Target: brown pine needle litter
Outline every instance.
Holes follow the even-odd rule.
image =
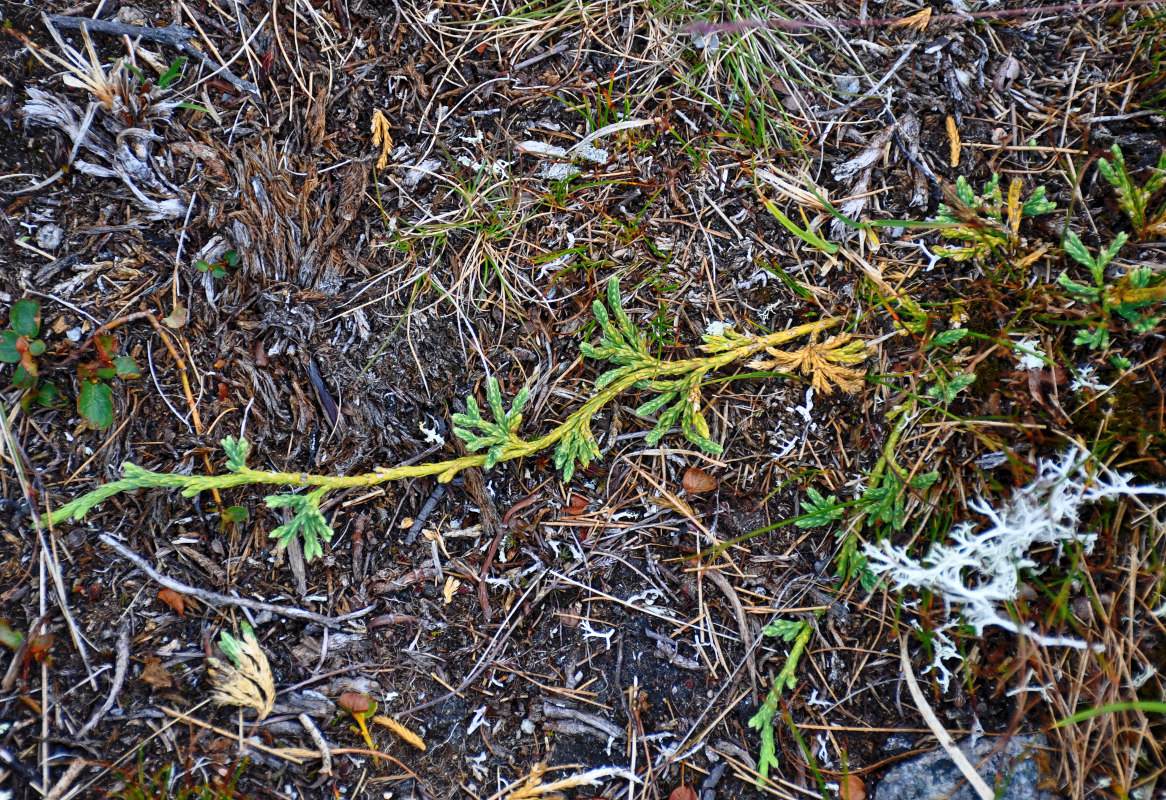
[[[894,793],[895,768],[936,747],[936,736],[1031,739],[1044,789],[1070,800],[1152,796],[1166,776],[1164,569],[1166,459],[1166,132],[1166,17],[1141,0],[961,10],[911,2],[648,3],[638,0],[573,3],[129,3],[92,19],[65,0],[12,5],[0,38],[24,69],[0,80],[0,115],[30,146],[1,148],[0,321],[0,393],[9,430],[0,464],[0,651],[10,652],[0,715],[11,727],[0,753],[0,795],[19,783],[128,797],[95,762],[208,786],[246,757],[238,797],[278,790],[299,796],[663,800],[774,794],[805,796],[860,782],[868,797]],[[1088,447],[1070,481],[1049,470],[1072,441]],[[893,702],[904,674],[916,676],[925,705]],[[59,756],[61,740],[84,752],[84,777]],[[1075,491],[1083,500],[1074,514],[1052,513]],[[1123,481],[1140,493],[1100,497]],[[30,536],[35,512],[51,529]]]

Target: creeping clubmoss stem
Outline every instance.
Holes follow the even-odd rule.
[[[152,472],[127,463],[125,478],[103,485],[48,514],[50,524],[58,524],[70,518],[80,519],[95,505],[119,493],[147,488],[179,488],[188,498],[204,491],[220,490],[247,485],[270,485],[290,487],[310,487],[325,491],[370,487],[393,481],[435,475],[445,483],[465,468],[484,466],[489,456],[484,452],[445,461],[379,469],[366,474],[333,476],[298,472],[281,472],[253,469],[228,459],[229,472],[210,476],[184,475]],[[802,336],[817,335],[840,322],[832,319],[812,323],[746,340],[742,344],[711,355],[676,361],[638,359],[637,363],[646,364],[624,374],[591,396],[574,413],[548,433],[528,442],[513,437],[503,444],[494,463],[525,457],[555,446],[567,435],[585,429],[595,415],[622,393],[639,383],[671,378],[698,377]]]

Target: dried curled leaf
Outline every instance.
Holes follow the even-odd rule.
[[[771,359],[754,359],[749,366],[758,369],[775,369],[798,370],[804,375],[811,377],[811,387],[821,395],[830,395],[833,390],[832,383],[837,385],[845,393],[857,393],[861,388],[865,371],[845,365],[861,364],[869,355],[861,341],[854,340],[849,334],[840,334],[821,343],[812,343],[801,349],[790,352],[772,348],[765,348]]]
[[[275,682],[269,663],[250,625],[245,622],[242,624],[243,636],[241,641],[225,631],[221,634],[220,647],[233,663],[225,663],[215,658],[208,659],[208,672],[215,687],[214,700],[218,703],[252,708],[257,711],[259,720],[264,719],[272,709],[276,695]]]
[[[390,132],[389,121],[380,109],[375,109],[371,126],[372,142],[374,146],[378,146],[382,149],[376,165],[377,171],[382,171],[387,168],[389,153],[393,145],[393,141]]]

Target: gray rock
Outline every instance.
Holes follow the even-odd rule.
[[[1037,789],[1043,779],[1035,748],[1047,746],[1046,736],[1040,735],[1019,735],[1013,737],[1000,751],[988,757],[999,743],[998,737],[981,737],[973,746],[970,738],[960,743],[959,747],[989,785],[995,789],[999,800],[1053,800],[1057,795]],[[910,761],[897,765],[885,774],[875,790],[874,800],[978,800],[978,796],[943,749],[937,748]]]

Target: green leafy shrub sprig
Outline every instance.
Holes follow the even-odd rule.
[[[22,299],[13,304],[9,314],[9,327],[0,332],[0,362],[16,365],[12,379],[13,386],[24,391],[20,402],[26,413],[35,405],[50,407],[61,401],[61,394],[51,382],[41,382],[38,358],[45,352],[46,344],[39,336],[41,325],[41,311],[39,302],[31,299]]]
[[[293,518],[270,533],[284,545],[297,535],[303,538],[305,558],[311,559],[323,554],[322,542],[331,541],[333,532],[320,507],[327,491],[369,487],[396,480],[434,475],[446,483],[464,468],[492,466],[555,447],[555,464],[568,482],[579,465],[585,467],[600,455],[591,427],[593,417],[626,390],[637,389],[658,394],[638,408],[640,416],[658,415],[648,441],[656,443],[677,421],[688,439],[709,452],[720,452],[721,446],[712,440],[702,409],[701,384],[706,374],[765,352],[772,356],[786,353],[777,347],[801,337],[816,337],[839,324],[839,319],[827,319],[760,336],[742,334],[730,329],[704,337],[703,356],[669,362],[651,355],[645,339],[623,310],[618,281],[613,278],[607,286],[607,305],[597,300],[593,307],[603,335],[598,345],[580,345],[585,356],[609,361],[616,366],[599,376],[594,393],[560,424],[541,437],[526,441],[519,436],[523,409],[530,395],[527,388],[520,390],[508,411],[504,406],[500,386],[492,376],[486,383],[487,407],[492,418],[487,420],[476,400],[467,397],[466,412],[453,415],[454,432],[473,454],[445,461],[378,469],[366,474],[335,476],[254,469],[247,465],[251,445],[245,440],[228,437],[221,441],[226,454],[225,475],[186,475],[151,471],[127,462],[121,479],[100,486],[49,513],[50,524],[82,518],[95,506],[118,493],[148,488],[175,488],[189,499],[204,491],[223,490],[246,485],[268,485],[310,489],[303,493],[276,494],[266,497],[267,506],[290,508]],[[843,336],[787,354],[787,362],[816,377],[819,368],[846,390],[857,390],[856,370],[851,366],[862,360],[861,344]]]
[[[93,340],[96,358],[78,365],[77,372],[80,388],[77,401],[77,409],[91,429],[106,429],[114,422],[113,390],[110,382],[115,378],[134,379],[141,376],[140,369],[132,356],[125,354],[118,355],[118,342],[116,337],[109,333],[99,333]]]
[[[1153,308],[1166,298],[1166,282],[1154,283],[1154,273],[1148,267],[1131,268],[1124,277],[1111,281],[1106,278],[1105,269],[1126,243],[1129,237],[1123,231],[1107,246],[1093,255],[1076,234],[1070,231],[1065,234],[1065,252],[1075,261],[1089,269],[1093,286],[1074,282],[1065,272],[1058,277],[1058,284],[1079,299],[1097,304],[1101,313],[1100,321],[1085,330],[1078,331],[1074,339],[1075,345],[1086,345],[1095,350],[1103,350],[1108,346],[1110,339],[1109,327],[1115,315],[1128,322],[1133,330],[1140,335],[1150,333],[1164,318],[1154,313]]]

